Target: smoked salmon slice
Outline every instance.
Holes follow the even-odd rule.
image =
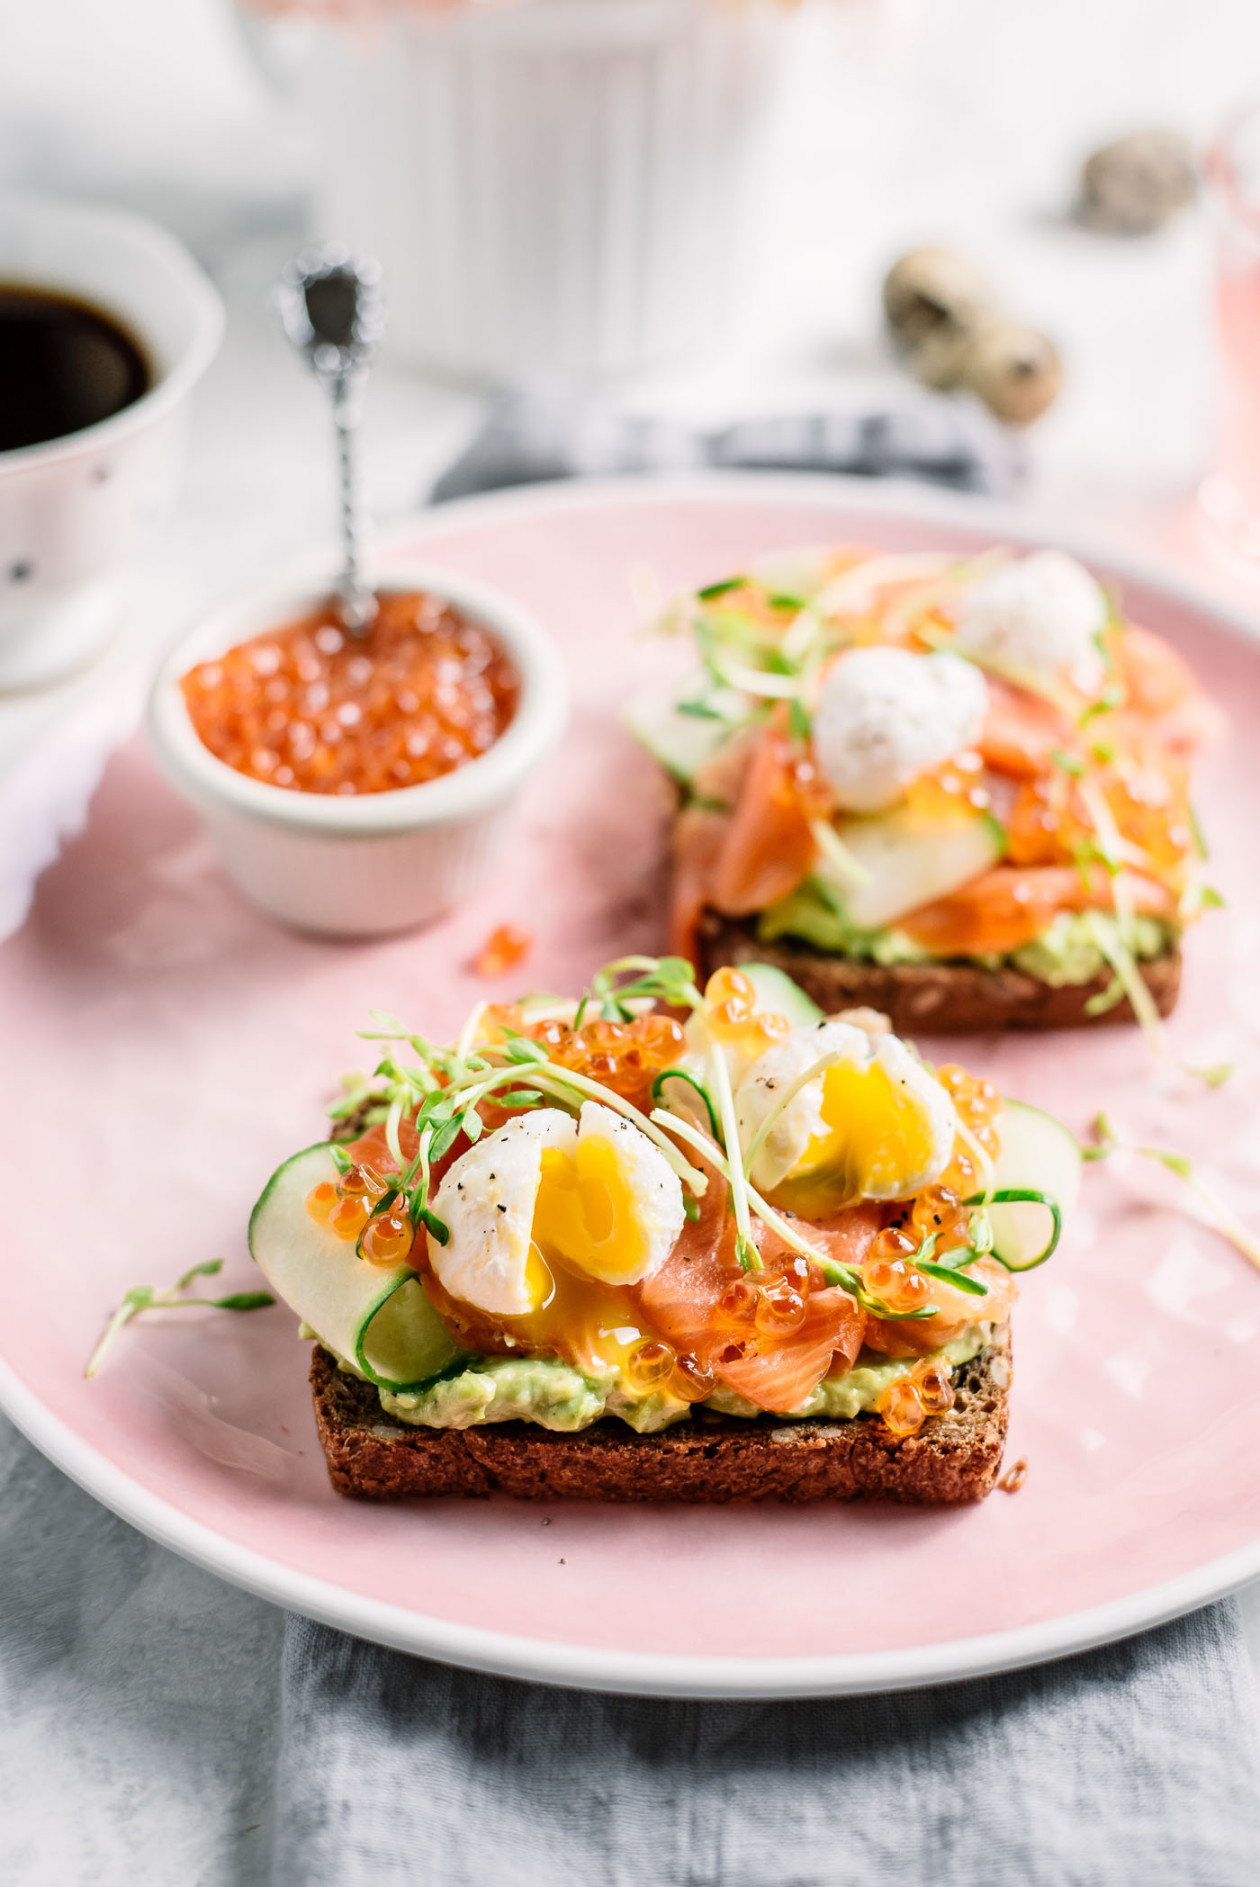
[[[816,848],[809,822],[827,809],[829,796],[789,736],[777,726],[770,726],[754,754],[714,866],[710,894],[711,902],[732,916],[759,912],[796,888],[813,868]]]
[[[837,1360],[850,1367],[861,1348],[866,1317],[853,1298],[838,1286],[808,1292],[805,1318],[795,1331],[762,1337],[750,1318],[726,1307],[731,1288],[767,1282],[787,1272],[796,1255],[757,1224],[764,1271],[743,1273],[735,1256],[735,1225],[728,1209],[728,1188],[714,1176],[697,1221],[686,1227],[668,1260],[637,1288],[644,1315],[660,1335],[737,1393],[769,1410],[787,1411],[803,1401]],[[867,1201],[825,1228],[801,1227],[807,1238],[818,1232],[818,1247],[845,1263],[858,1264],[882,1223],[883,1209]]]
[[[936,957],[1007,955],[1046,931],[1059,912],[1114,908],[1114,885],[1102,866],[1094,866],[1083,876],[1075,867],[998,865],[963,887],[898,921],[898,928]],[[1171,915],[1174,902],[1170,891],[1135,872],[1123,874],[1133,909],[1155,915]]]

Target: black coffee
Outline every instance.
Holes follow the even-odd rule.
[[[71,434],[111,416],[146,393],[151,381],[149,366],[139,344],[114,319],[92,305],[51,292],[0,282],[0,452],[36,444]]]

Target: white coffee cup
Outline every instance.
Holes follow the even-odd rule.
[[[128,558],[169,512],[179,486],[189,392],[218,349],[224,319],[221,299],[187,251],[160,227],[127,213],[25,192],[3,191],[0,195],[0,283],[50,291],[90,304],[114,319],[141,345],[149,369],[150,387],[139,399],[98,423],[43,443],[0,452],[0,690],[26,687],[55,679],[85,662],[109,636],[120,617],[122,572]]]

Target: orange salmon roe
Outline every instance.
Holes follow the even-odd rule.
[[[755,1014],[755,989],[750,979],[738,969],[723,967],[713,973],[706,984],[705,995],[710,1005],[708,1024],[715,1039],[738,1047],[746,1054],[755,1057],[789,1032],[790,1025],[784,1017],[771,1013]]]
[[[648,1340],[638,1344],[623,1363],[623,1373],[631,1389],[640,1392],[646,1392],[663,1384],[674,1371],[678,1358],[672,1346],[662,1341]]]
[[[947,1365],[939,1360],[929,1360],[917,1366],[911,1373],[911,1379],[924,1409],[929,1414],[939,1414],[949,1412],[954,1407],[955,1393],[951,1374]]]
[[[415,1237],[409,1216],[401,1206],[372,1216],[389,1189],[387,1183],[373,1167],[362,1163],[349,1166],[335,1185],[327,1180],[318,1184],[305,1196],[307,1214],[317,1223],[325,1225],[347,1244],[363,1238],[362,1255],[374,1264],[393,1265],[410,1256]]]
[[[381,595],[376,620],[364,638],[349,636],[338,626],[331,604],[300,621],[279,627],[193,668],[180,681],[192,724],[206,748],[237,771],[284,789],[325,794],[360,795],[413,786],[452,771],[483,754],[501,735],[516,711],[520,684],[516,669],[489,633],[437,598],[413,591]]]
[[[880,1233],[872,1244],[861,1268],[865,1289],[897,1312],[913,1311],[926,1304],[929,1294],[928,1280],[908,1261],[911,1253],[918,1249],[918,1243],[899,1229],[891,1226]]]
[[[529,930],[506,922],[494,929],[486,939],[474,960],[473,967],[476,974],[488,980],[499,978],[518,966],[528,954],[533,942],[533,935]]]
[[[556,1021],[543,1022],[529,1031],[557,1064],[601,1082],[645,1112],[654,1105],[650,1091],[656,1074],[679,1059],[686,1043],[682,1028],[673,1018],[659,1014],[648,1014],[624,1023],[596,1017],[576,1029]]]
[[[371,1263],[386,1266],[397,1264],[410,1255],[414,1242],[414,1229],[405,1211],[396,1209],[379,1214],[368,1222],[362,1241],[363,1256]]]
[[[999,1139],[995,1124],[1002,1097],[992,1083],[954,1064],[937,1067],[936,1078],[950,1095],[960,1120],[992,1160],[999,1152]],[[979,1162],[963,1136],[958,1135],[950,1163],[941,1174],[938,1186],[962,1199],[980,1189],[982,1178]],[[946,1249],[946,1240],[941,1239],[941,1248]]]
[[[913,1435],[923,1425],[927,1412],[916,1385],[909,1377],[891,1384],[879,1397],[875,1407],[889,1430],[896,1436]]]

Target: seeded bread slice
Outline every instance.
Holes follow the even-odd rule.
[[[1090,1000],[1111,986],[1109,970],[1085,984],[1055,987],[1010,967],[991,971],[969,963],[913,963],[884,966],[825,953],[787,937],[770,944],[757,940],[757,919],[730,919],[710,910],[703,915],[700,937],[701,970],[706,977],[719,967],[755,961],[771,964],[791,977],[828,1015],[852,1007],[870,1007],[889,1016],[894,1032],[976,1033],[1007,1029],[1042,1030],[1132,1022],[1135,1018],[1127,996],[1099,1014],[1086,1013]],[[1169,1016],[1176,1004],[1181,978],[1181,953],[1177,948],[1137,966],[1161,1016]]]
[[[991,1490],[999,1473],[1007,1426],[1010,1370],[1006,1331],[1000,1341],[962,1369],[952,1413],[929,1419],[917,1435],[896,1439],[878,1417],[787,1422],[770,1416],[747,1420],[698,1409],[689,1420],[655,1435],[638,1435],[617,1419],[606,1419],[571,1435],[516,1421],[458,1430],[437,1430],[402,1425],[386,1416],[374,1388],[341,1370],[328,1352],[316,1345],[311,1370],[316,1420],[333,1487],[344,1495],[367,1499],[505,1494],[515,1498],[690,1503],[880,1499],[909,1504],[954,1504],[979,1500]]]

